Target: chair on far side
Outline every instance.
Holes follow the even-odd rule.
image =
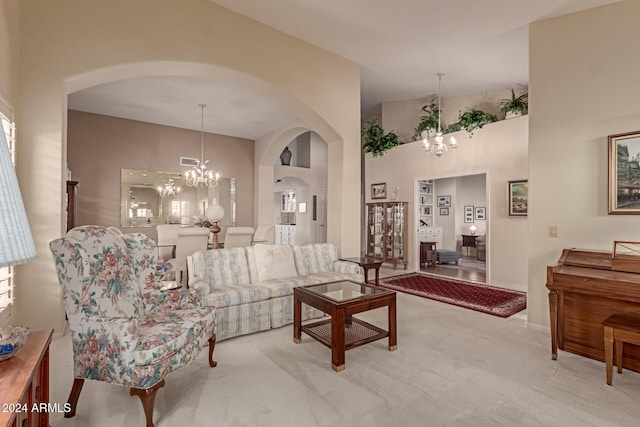
[[[274,225],[259,225],[256,230],[253,236],[251,244],[253,245],[258,243],[273,244],[274,242]]]
[[[180,224],[160,224],[156,226],[157,237],[158,253],[159,257],[166,261],[173,259],[175,255],[174,251],[178,236],[178,232],[183,228]]]
[[[481,261],[486,261],[486,234],[477,237],[475,242],[476,246],[477,259]]]
[[[229,227],[227,230],[224,242],[224,249],[242,247],[247,247],[252,245],[253,236],[255,231],[253,227]]]
[[[207,250],[210,229],[201,227],[188,227],[179,229],[176,245],[175,258],[170,261],[176,273],[176,280],[183,284],[187,282],[187,274],[186,261],[187,257],[198,251]]]

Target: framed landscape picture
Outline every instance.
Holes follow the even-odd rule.
[[[466,223],[470,223],[474,222],[474,206],[464,206],[464,222]]]
[[[449,195],[445,195],[443,196],[438,196],[437,199],[437,206],[440,207],[450,207],[451,205],[451,196]]]
[[[374,199],[385,199],[386,197],[386,183],[377,183],[375,184],[371,184],[371,198]]]
[[[515,180],[513,181],[509,181],[508,188],[508,200],[509,216],[527,216],[528,212],[528,180]]]
[[[640,151],[640,131],[608,136],[609,180],[609,189],[608,191],[609,201],[608,214],[632,214],[636,215],[640,214],[640,170],[638,163]]]
[[[484,207],[475,207],[475,220],[486,220],[486,208]]]
[[[442,208],[441,206],[440,211],[440,215],[443,216],[448,216],[449,214],[449,208]]]

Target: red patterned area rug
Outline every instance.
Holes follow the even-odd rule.
[[[485,313],[505,318],[526,309],[526,293],[456,280],[450,280],[438,277],[414,273],[404,275],[380,279],[379,285],[386,288],[458,306]]]

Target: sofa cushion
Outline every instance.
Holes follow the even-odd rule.
[[[310,284],[326,283],[345,280],[360,281],[364,281],[359,278],[358,274],[352,275],[343,273],[335,272],[322,272],[308,275],[303,277],[309,280]]]
[[[293,251],[290,245],[276,245],[256,244],[253,248],[253,253],[255,257],[257,276],[259,282],[298,276],[294,259]]]
[[[293,288],[300,286],[303,286],[311,284],[316,282],[311,281],[305,276],[297,276],[280,279],[277,279],[261,282],[257,285],[269,290],[271,298],[275,298],[283,296],[293,295]]]
[[[202,297],[204,304],[218,308],[237,305],[266,300],[268,300],[271,296],[270,290],[264,286],[256,285],[243,285],[241,286],[234,286],[218,287],[211,290],[212,291]]]
[[[303,245],[293,247],[296,268],[300,276],[322,272],[328,272],[332,271],[332,264],[337,258],[337,254],[335,246],[329,243],[316,243]]]
[[[245,248],[231,248],[229,249],[217,249],[195,252],[192,256],[193,271],[189,271],[189,275],[194,279],[201,279],[208,283],[211,289],[227,286],[250,285],[251,279]]]

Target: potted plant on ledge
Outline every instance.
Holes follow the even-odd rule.
[[[440,112],[434,100],[429,104],[425,105],[420,109],[427,114],[420,117],[420,121],[418,125],[415,129],[414,140],[418,140],[423,139],[422,133],[426,131],[428,137],[435,136],[438,128],[438,124],[440,115]]]
[[[503,99],[498,102],[500,109],[505,115],[505,119],[509,119],[511,118],[520,116],[524,114],[528,107],[528,92],[525,91],[516,97],[514,89],[511,89],[511,94],[512,94],[510,99]]]
[[[363,149],[365,153],[371,153],[375,157],[383,155],[385,151],[389,150],[394,147],[399,145],[398,136],[393,132],[385,133],[375,118],[368,121],[366,125],[361,131],[364,141]]]

